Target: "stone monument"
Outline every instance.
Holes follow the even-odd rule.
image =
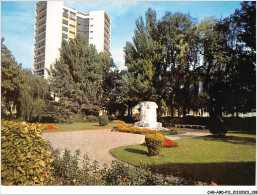
[[[140,102],[140,121],[135,123],[135,126],[138,127],[143,127],[151,129],[152,129],[160,130],[167,129],[162,127],[162,123],[157,122],[157,117],[156,110],[158,107],[156,103],[155,102],[147,101],[142,101],[144,102]]]

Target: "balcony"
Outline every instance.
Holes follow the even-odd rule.
[[[107,33],[110,33],[110,28],[109,28],[105,25],[104,24],[104,28]]]
[[[45,53],[45,50],[43,53],[37,54],[35,55],[34,59],[42,57],[44,57]]]
[[[39,8],[43,5],[47,3],[47,1],[40,1],[36,4],[37,6],[37,8]]]
[[[104,32],[104,36],[108,39],[110,39],[110,34],[105,31]]]
[[[109,52],[110,51],[110,47],[105,44],[104,45],[104,50],[105,52]]]
[[[110,20],[107,14],[105,12],[105,18],[109,23],[110,25]]]
[[[38,18],[37,17],[36,24],[37,25],[44,21],[45,23],[46,15],[43,15],[41,16]]]
[[[36,65],[38,65],[45,62],[45,57],[40,59],[35,59],[34,63],[34,67]]]
[[[38,76],[43,77],[44,75],[44,70],[34,70],[34,74]]]
[[[45,21],[41,23],[37,25],[36,24],[36,28],[40,28],[45,25],[46,25],[46,22]]]
[[[43,37],[35,39],[35,44],[37,44],[44,41],[45,40],[45,36],[43,36]]]
[[[34,71],[38,71],[44,69],[44,63],[40,65],[35,65],[34,67]]]
[[[45,29],[37,32],[36,31],[35,38],[39,38],[38,37],[43,35],[44,37],[45,35]]]
[[[104,40],[104,45],[105,45],[109,48],[111,47],[108,45],[111,45]]]
[[[39,50],[44,48],[45,46],[45,44],[38,44],[40,45],[36,45],[34,51],[35,52]]]
[[[46,6],[44,6],[41,10],[40,8],[36,10],[36,15],[37,13],[36,18],[40,17],[38,16],[42,16],[42,14],[46,12]]]

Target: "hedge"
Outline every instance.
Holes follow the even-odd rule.
[[[51,185],[54,180],[52,173],[53,169],[51,163],[55,159],[50,157],[51,152],[47,150],[48,145],[45,140],[41,139],[41,130],[43,127],[43,125],[37,124],[31,124],[24,122],[17,122],[1,120],[1,141],[2,145],[1,150],[1,175],[2,185]]]

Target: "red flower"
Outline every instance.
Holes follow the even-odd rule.
[[[165,139],[164,146],[165,147],[178,147],[178,144],[177,143],[172,141],[173,140]]]
[[[215,186],[219,186],[217,184],[212,181],[212,184],[210,185]]]
[[[58,129],[56,127],[52,125],[48,125],[46,129]]]
[[[124,183],[125,182],[127,178],[125,178],[127,177],[123,178]]]
[[[44,178],[47,176],[44,174],[41,176]]]

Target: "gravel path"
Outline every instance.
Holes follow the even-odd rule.
[[[206,130],[192,129],[184,128],[180,128],[180,130],[187,132],[183,134],[173,135],[167,135],[166,137],[170,139],[175,140],[184,138],[188,138],[202,136],[210,135],[212,134],[208,131],[210,130]]]
[[[87,152],[89,152],[89,156],[91,160],[97,160],[102,166],[105,162],[107,164],[111,164],[112,160],[116,160],[116,158],[111,155],[109,151],[113,148],[126,145],[130,145],[143,143],[145,136],[143,135],[127,133],[117,132],[112,132],[109,128],[104,130],[91,130],[63,132],[43,133],[42,136],[44,139],[49,140],[51,144],[54,148],[58,148],[62,150],[66,148],[73,152],[78,149],[81,151],[81,157]],[[81,165],[82,161],[79,161],[79,165]]]
[[[43,133],[42,136],[44,139],[49,140],[51,144],[54,148],[58,148],[62,150],[66,148],[73,152],[78,149],[81,151],[80,159],[79,163],[80,167],[82,163],[82,156],[87,152],[89,152],[89,156],[91,160],[97,160],[101,166],[105,163],[110,165],[112,161],[117,159],[111,155],[109,151],[113,148],[121,146],[129,145],[140,144],[144,142],[145,135],[117,132],[113,132],[109,129],[104,130],[90,130],[59,132],[47,133]],[[185,134],[173,135],[165,136],[173,140],[192,137],[209,135],[210,134],[207,130],[203,130],[181,129],[187,132]]]

